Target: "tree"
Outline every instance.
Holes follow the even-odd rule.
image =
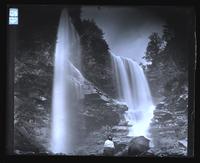
[[[152,33],[149,37],[150,40],[147,47],[146,54],[143,58],[146,59],[147,62],[151,62],[154,61],[159,54],[162,44],[162,40],[160,36],[159,37],[158,33]]]

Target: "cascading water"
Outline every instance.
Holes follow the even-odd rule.
[[[84,97],[84,85],[85,79],[80,72],[74,65],[77,58],[80,58],[80,41],[66,9],[64,9],[61,14],[58,29],[56,46],[54,64],[53,92],[52,97],[52,114],[51,133],[50,148],[53,153],[60,153],[69,154],[73,153],[73,145],[75,134],[72,124],[74,122],[72,100],[74,104],[78,104],[78,100]],[[119,100],[127,104],[128,108],[127,114],[125,116],[126,119],[132,127],[130,127],[129,136],[137,136],[142,135],[148,137],[148,128],[153,115],[154,106],[152,101],[150,92],[147,81],[143,72],[140,66],[135,62],[127,58],[112,55],[112,57],[115,70],[115,74],[117,81],[117,87],[119,94]],[[81,67],[79,65],[79,70]]]
[[[150,122],[153,117],[154,104],[153,103],[150,91],[147,80],[141,67],[134,61],[128,58],[123,57],[114,55],[112,55],[113,67],[115,71],[116,84],[117,86],[119,101],[124,103],[128,106],[128,110],[125,115],[125,117],[131,127],[129,127],[129,132],[128,136],[142,136],[149,137],[148,134],[148,130]]]
[[[72,95],[76,96],[77,100],[83,96],[81,89],[83,80],[81,74],[77,68],[73,64],[73,56],[79,56],[80,50],[80,45],[79,38],[71,22],[70,18],[66,9],[63,9],[60,19],[58,28],[57,37],[56,47],[55,51],[54,68],[53,89],[52,100],[52,115],[51,134],[51,138],[50,142],[51,146],[51,151],[54,153],[61,153],[68,154],[72,153],[72,144],[74,136],[73,134],[74,132],[71,125],[72,123],[72,115],[73,115],[71,107]]]

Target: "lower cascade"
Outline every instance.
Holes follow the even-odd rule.
[[[141,136],[149,137],[148,130],[151,120],[153,117],[153,112],[155,107],[153,103],[148,83],[144,73],[142,69],[138,64],[138,63],[128,58],[123,57],[114,55],[112,53],[112,59],[114,71],[114,76],[116,83],[118,95],[118,100],[126,104],[128,108],[128,110],[125,114],[125,118],[128,122],[129,128],[129,132],[128,136]]]

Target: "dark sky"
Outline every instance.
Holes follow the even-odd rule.
[[[94,19],[97,25],[102,29],[104,33],[104,37],[109,45],[111,51],[116,55],[124,56],[129,57],[139,62],[143,62],[142,57],[145,53],[147,45],[149,41],[148,37],[149,37],[151,33],[156,32],[162,34],[163,25],[166,24],[166,21],[173,23],[173,21],[178,22],[176,21],[182,19],[184,20],[189,17],[184,17],[185,13],[190,12],[187,8],[172,6],[146,6],[122,7],[100,6],[102,7],[94,6],[82,6],[82,19]],[[35,38],[41,38],[48,40],[52,40],[56,38],[57,27],[61,10],[64,6],[60,5],[20,5],[16,6],[9,6],[19,8],[19,25],[15,27],[23,32],[18,35],[26,40],[28,38],[32,39]],[[179,31],[185,27],[185,24],[177,27],[181,29],[177,31]],[[183,32],[178,32],[182,35],[186,34]],[[44,31],[42,32],[36,32],[38,31]],[[186,20],[187,22],[190,20]]]
[[[102,29],[104,33],[104,37],[106,40],[112,52],[116,55],[118,55],[132,58],[138,62],[145,62],[142,59],[146,50],[147,45],[149,40],[148,39],[149,35],[153,32],[157,32],[162,35],[162,26],[166,23],[161,19],[160,19],[158,14],[153,14],[153,12],[149,11],[149,7],[119,7],[103,6],[99,7],[95,6],[82,6],[82,19],[94,19],[98,26]]]

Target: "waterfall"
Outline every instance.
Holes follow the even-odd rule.
[[[82,75],[80,71],[81,67],[80,60],[80,40],[73,25],[66,9],[64,9],[61,13],[60,19],[58,27],[56,47],[55,49],[54,68],[52,99],[51,127],[50,150],[54,153],[73,154],[73,147],[76,137],[74,124],[76,119],[74,104],[78,107],[80,99],[84,98],[84,95],[88,93],[88,86],[91,85]],[[142,135],[147,137],[149,123],[153,115],[154,106],[152,100],[148,84],[143,71],[138,64],[130,59],[113,55],[112,57],[115,70],[116,84],[119,96],[119,101],[125,103],[129,107],[125,117],[131,126],[129,130],[129,136],[137,136]],[[94,91],[94,87],[91,87],[89,92]],[[78,68],[74,65],[79,65]]]
[[[128,110],[125,114],[125,117],[128,122],[129,126],[129,132],[128,136],[144,136],[149,137],[148,132],[149,125],[153,116],[154,105],[152,99],[150,91],[147,80],[143,71],[141,67],[134,61],[128,58],[123,57],[114,55],[112,55],[112,59],[114,71],[114,75],[116,83],[118,94],[118,99],[119,101],[124,103],[128,106]]]
[[[83,82],[83,78],[81,74],[77,68],[73,64],[74,56],[79,56],[80,50],[80,43],[79,38],[71,21],[66,8],[61,13],[60,19],[58,27],[56,47],[55,51],[54,66],[53,88],[52,97],[52,113],[51,133],[50,148],[53,153],[59,153],[68,154],[72,153],[74,137],[73,133],[74,133],[72,125],[73,115],[72,103],[79,103],[74,100],[77,100],[83,96],[81,89]],[[71,100],[75,95],[76,99]]]

